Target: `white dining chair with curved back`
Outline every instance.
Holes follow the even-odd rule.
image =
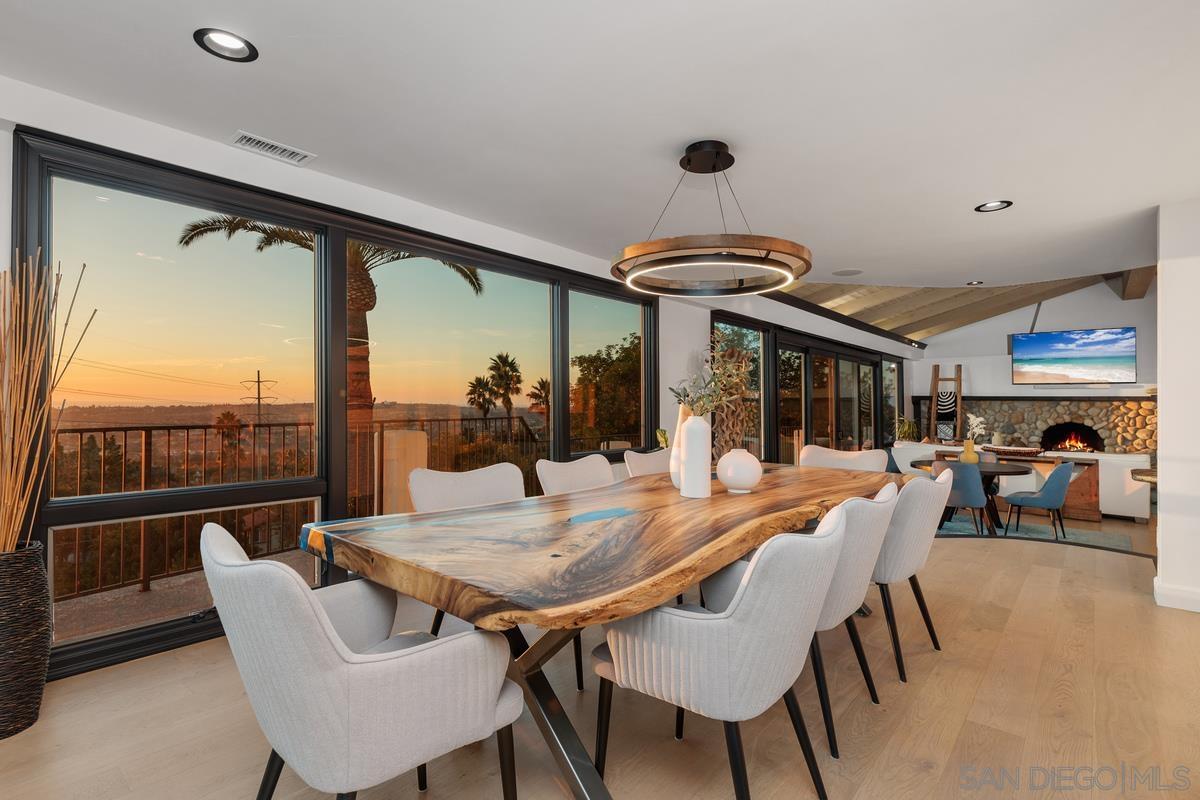
[[[810,657],[816,682],[831,755],[837,759],[839,754],[818,633],[840,626],[846,627],[872,702],[878,704],[879,700],[854,619],[854,614],[862,605],[870,585],[871,576],[896,503],[897,491],[895,483],[888,483],[872,498],[850,498],[836,507],[845,518],[847,545],[841,553],[810,642]],[[706,601],[719,603],[727,596],[730,579],[743,569],[745,562],[737,562],[702,582],[702,590]]]
[[[828,513],[813,534],[778,534],[759,548],[750,562],[738,562],[706,606],[664,606],[640,615],[605,625],[606,641],[593,652],[595,672],[601,679],[595,757],[596,769],[604,775],[614,685],[641,692],[697,714],[723,722],[736,799],[747,800],[750,795],[739,723],[758,717],[783,697],[819,798],[827,797],[793,686],[803,669],[807,644],[827,594],[847,533],[845,514],[836,509]]]
[[[841,451],[812,444],[806,444],[795,461],[798,466],[805,466],[879,472],[886,472],[888,464],[888,453],[884,450]]]
[[[608,486],[616,482],[611,465],[605,456],[598,454],[592,454],[582,458],[565,462],[556,462],[541,458],[536,462],[535,469],[544,494],[548,496]]]
[[[946,469],[934,480],[923,477],[912,478],[900,492],[872,574],[872,581],[878,584],[900,681],[907,682],[890,584],[905,580],[909,582],[926,626],[934,649],[940,651],[940,644],[916,574],[925,565],[951,490],[954,474]]]
[[[514,464],[506,462],[463,472],[436,471],[424,468],[412,469],[408,479],[410,495],[416,512],[435,512],[498,503],[518,501],[525,498],[524,477],[521,469]],[[578,636],[573,642],[577,689],[583,691],[583,669],[582,646]],[[439,635],[445,614],[444,610],[436,608],[430,632],[434,636]]]
[[[505,462],[472,470],[457,472],[417,468],[411,470],[408,477],[409,493],[415,512],[433,512],[459,509],[474,506],[515,501],[525,498],[524,476],[520,468],[514,464]]]
[[[661,474],[669,472],[671,450],[666,448],[662,448],[648,453],[644,453],[633,450],[625,450],[624,459],[630,477],[637,477],[646,475]]]
[[[249,560],[239,543],[223,528],[210,522],[201,531],[200,549],[204,573],[253,711],[272,749],[259,791],[259,800],[270,800],[285,762],[313,789],[353,800],[357,792],[380,784],[417,767],[419,788],[425,789],[425,762],[496,733],[499,744],[504,799],[515,800],[516,786],[511,725],[523,711],[522,691],[505,677],[511,658],[503,636],[474,630],[437,640],[425,632],[392,634],[396,612],[396,593],[364,580],[354,580],[313,591],[290,566],[267,560]]]

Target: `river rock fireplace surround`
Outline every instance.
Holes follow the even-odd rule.
[[[1006,445],[1039,447],[1044,450],[1072,450],[1114,453],[1155,453],[1157,449],[1157,396],[1092,398],[1064,397],[963,397],[964,412],[984,418],[989,442],[992,432],[999,431]],[[915,417],[925,436],[928,422],[928,396],[913,397]],[[1053,447],[1044,437],[1050,432],[1055,439],[1060,430],[1077,435],[1066,447]]]

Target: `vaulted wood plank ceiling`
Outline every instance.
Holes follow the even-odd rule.
[[[991,287],[910,287],[820,283],[806,283],[789,290],[792,295],[861,321],[912,339],[920,340],[1106,281],[1123,300],[1144,298],[1154,276],[1155,266],[1147,266],[1116,273],[1103,274],[1042,282]]]

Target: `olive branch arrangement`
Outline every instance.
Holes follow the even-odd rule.
[[[696,375],[669,390],[680,404],[689,407],[694,415],[701,416],[714,412],[730,411],[739,406],[749,384],[750,366],[750,353],[732,346],[729,333],[718,329],[713,332],[700,374]]]

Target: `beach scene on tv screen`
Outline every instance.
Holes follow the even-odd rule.
[[[1012,371],[1014,384],[1115,383],[1136,383],[1136,329],[1132,327],[1061,331],[1027,334],[1013,334],[1012,339]]]

